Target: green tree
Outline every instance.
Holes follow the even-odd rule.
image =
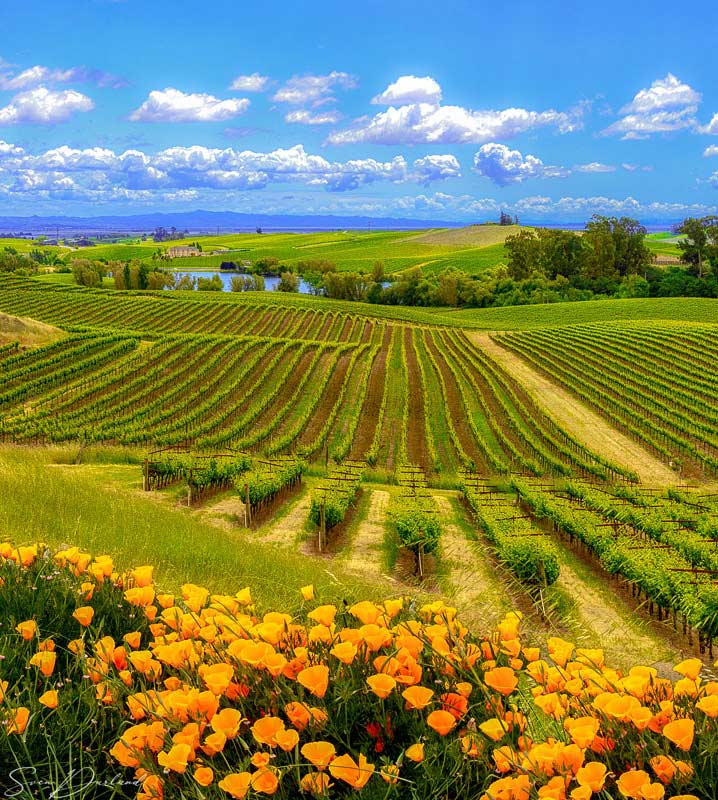
[[[526,278],[539,267],[541,248],[539,238],[532,229],[522,229],[518,233],[506,238],[505,245],[508,256],[508,271],[511,278],[518,280]]]
[[[291,272],[282,272],[279,283],[277,286],[277,291],[286,292],[298,292],[300,280],[299,276]]]
[[[589,245],[593,247],[595,257],[591,266],[592,277],[609,277],[615,274],[622,276],[642,273],[651,262],[653,256],[645,243],[646,228],[636,220],[628,217],[617,218],[594,215],[586,225],[584,236]]]
[[[686,238],[679,241],[679,247],[681,251],[681,260],[696,267],[699,278],[703,278],[704,267],[707,260],[714,268],[718,267],[718,216],[707,216],[702,218],[686,218],[676,229],[676,233],[683,234]]]

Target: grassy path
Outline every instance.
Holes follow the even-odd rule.
[[[352,539],[350,548],[346,557],[343,562],[344,568],[370,579],[383,573],[384,569],[383,558],[383,546],[385,529],[387,521],[387,513],[390,497],[389,492],[373,488],[370,492],[370,499],[366,517],[361,520]]]
[[[607,662],[615,666],[625,668],[635,664],[663,667],[677,663],[684,656],[664,638],[653,633],[639,615],[618,595],[609,581],[604,580],[570,551],[558,548],[561,573],[555,586],[571,599],[573,607],[566,616],[565,622],[577,646],[594,647],[599,643],[605,653]]]
[[[449,602],[457,607],[465,623],[484,629],[498,621],[511,607],[510,597],[498,578],[478,543],[469,541],[467,537],[469,526],[456,502],[443,495],[434,495],[433,500],[438,510],[442,525],[440,557],[442,572],[442,588]]]

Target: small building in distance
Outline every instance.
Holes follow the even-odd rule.
[[[167,255],[170,259],[177,258],[201,256],[201,253],[197,247],[191,246],[175,246],[168,248]]]
[[[675,256],[661,254],[659,255],[653,255],[653,263],[658,266],[679,266],[684,264],[679,257]]]

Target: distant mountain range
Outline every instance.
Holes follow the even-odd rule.
[[[393,217],[342,216],[326,215],[280,215],[197,210],[189,212],[151,212],[126,216],[114,215],[86,217],[56,216],[0,216],[0,237],[12,234],[59,236],[63,238],[80,235],[100,235],[140,233],[149,233],[158,227],[188,231],[190,235],[239,232],[253,232],[259,227],[266,232],[305,232],[335,230],[417,230],[429,228],[461,228],[481,221],[423,220]],[[521,224],[550,228],[583,229],[585,222],[571,221],[560,222],[543,220],[539,221],[521,218]],[[670,230],[678,220],[644,220],[643,224],[651,231]],[[484,220],[492,223],[499,220]]]
[[[437,227],[460,227],[468,223],[443,220],[421,220],[401,218],[375,218],[359,216],[277,215],[198,210],[190,212],[152,212],[127,216],[116,215],[85,217],[51,216],[0,216],[0,233],[55,234],[58,230],[63,235],[74,233],[90,234],[116,232],[149,232],[158,227],[175,228],[193,233],[235,232],[254,231],[258,227],[268,231],[298,231],[352,229],[421,229]]]

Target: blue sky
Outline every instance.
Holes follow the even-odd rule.
[[[666,221],[718,211],[718,54],[714,43],[718,11],[715,3],[605,2],[601,4],[446,2],[265,2],[106,0],[3,0],[0,54],[0,214],[129,214],[157,210],[216,209],[259,213],[352,214],[474,221],[494,218],[502,207],[528,221],[584,220],[595,212]]]

